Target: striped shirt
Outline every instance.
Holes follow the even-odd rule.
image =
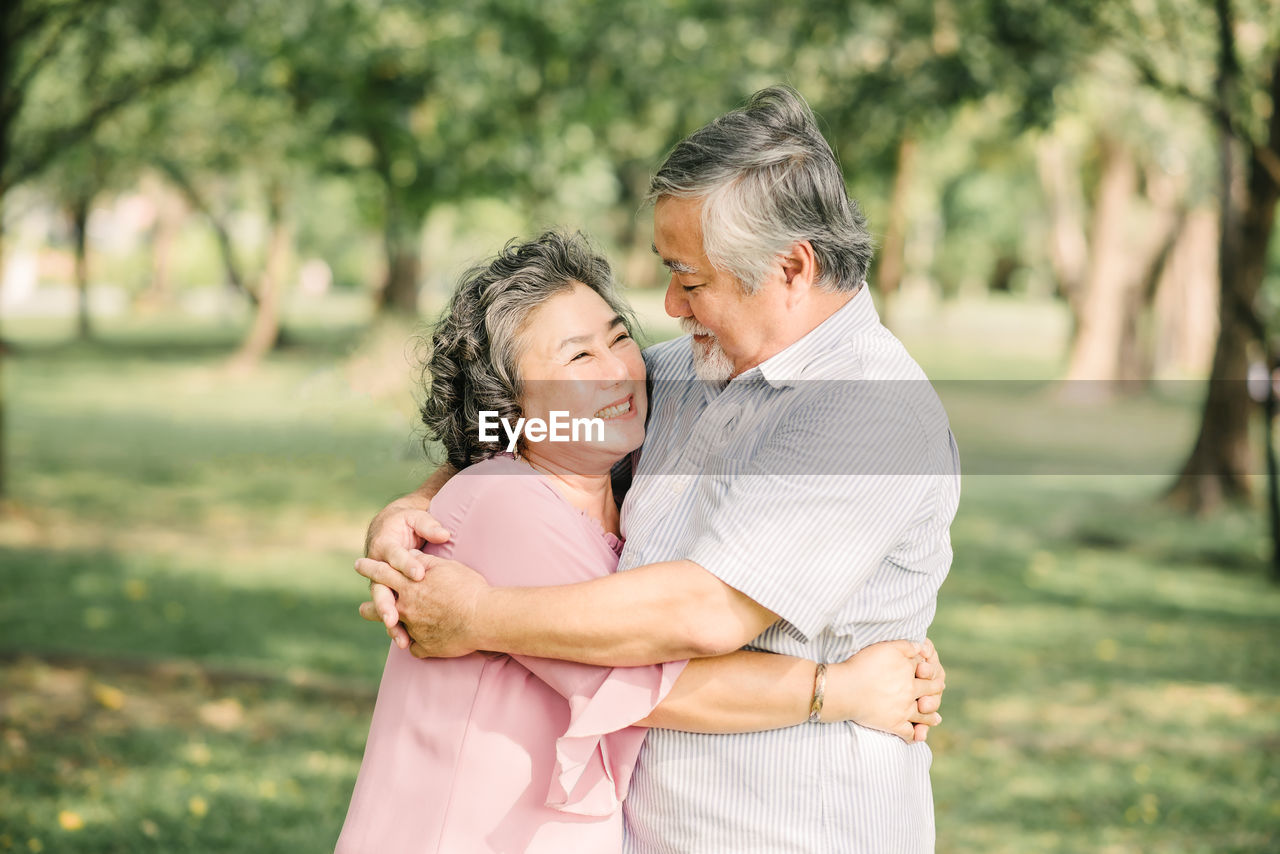
[[[879,320],[865,284],[850,301],[804,338],[724,385],[695,382],[688,337],[658,345],[645,352],[654,391],[648,433],[620,521],[627,543],[618,569],[689,558],[782,618],[747,647],[836,663],[877,640],[924,638],[952,557],[948,530],[959,498],[958,455],[945,413],[924,374]],[[750,852],[929,852],[934,840],[929,747],[849,723],[809,724],[749,734],[712,735],[650,729],[625,802],[626,851],[743,854]]]

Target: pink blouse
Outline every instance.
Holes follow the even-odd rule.
[[[619,852],[622,840],[620,805],[645,734],[634,722],[643,718],[667,695],[686,662],[641,667],[607,668],[541,658],[479,653],[456,659],[420,660],[392,645],[385,665],[364,757],[335,854],[396,854],[412,852]],[[566,500],[551,483],[523,463],[505,455],[471,466],[449,481],[432,503],[432,514],[453,533],[450,543],[428,549],[473,567],[493,585],[530,586],[569,584],[614,572],[622,543]]]

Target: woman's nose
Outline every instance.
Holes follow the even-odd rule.
[[[602,365],[603,373],[603,379],[610,383],[614,383],[623,381],[629,378],[629,369],[626,361],[611,351],[608,354]]]

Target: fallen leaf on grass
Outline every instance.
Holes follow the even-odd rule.
[[[123,707],[126,697],[122,690],[103,683],[95,683],[92,687],[92,693],[95,700],[104,707],[113,710],[118,710]]]
[[[199,708],[199,716],[202,722],[209,726],[222,731],[230,731],[240,726],[244,718],[244,709],[240,702],[234,698],[225,699],[204,704]]]

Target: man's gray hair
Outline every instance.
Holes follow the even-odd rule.
[[[819,286],[830,291],[853,291],[864,281],[873,253],[873,242],[857,204],[848,197],[839,164],[805,100],[790,86],[774,86],[755,93],[743,107],[717,118],[676,145],[651,181],[647,200],[653,203],[665,197],[700,199],[704,250],[712,264],[738,278],[747,294],[756,292],[780,256],[799,241],[810,241],[817,260]]]
[[[450,463],[458,470],[502,451],[505,440],[485,443],[479,440],[479,411],[492,411],[514,424],[522,415],[520,401],[525,387],[517,368],[522,352],[521,339],[531,313],[553,295],[572,289],[575,282],[594,290],[623,319],[629,333],[634,325],[630,310],[617,295],[609,263],[593,249],[583,234],[549,231],[530,241],[510,241],[498,256],[464,273],[448,308],[432,332],[429,356],[424,371],[427,398],[420,411],[428,439],[440,442]]]

